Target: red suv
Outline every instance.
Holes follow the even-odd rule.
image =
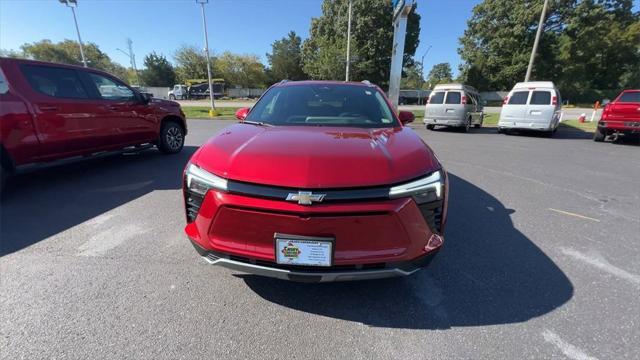
[[[605,140],[606,136],[613,136],[616,138],[621,135],[630,136],[640,136],[640,90],[624,90],[614,101],[609,103],[604,107],[602,115],[594,135],[594,141],[600,142]]]
[[[89,155],[99,152],[120,150],[133,146],[155,144],[162,153],[176,153],[182,150],[187,128],[184,114],[177,102],[153,99],[134,90],[112,75],[98,70],[74,66],[18,59],[0,58],[0,169],[3,184],[7,176],[22,165],[45,162],[82,155]]]
[[[378,87],[367,83],[305,81],[301,82],[283,82],[271,87],[251,109],[240,109],[236,115],[241,121],[222,130],[199,149],[190,160],[184,172],[184,192],[187,224],[185,231],[198,252],[210,263],[245,272],[289,280],[315,282],[381,278],[411,274],[429,263],[442,246],[447,210],[447,174],[431,150],[413,130],[402,125],[415,119],[410,111],[395,114],[384,94]]]

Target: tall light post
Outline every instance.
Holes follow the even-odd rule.
[[[349,82],[350,68],[350,61],[351,63],[350,54],[350,49],[351,33],[352,11],[352,0],[349,0],[348,7],[348,27],[347,31],[348,31],[347,35],[346,64],[346,70],[345,81]]]
[[[421,71],[422,79],[424,80],[424,59],[432,47],[432,45],[429,45],[427,49],[423,55],[422,54],[421,61]],[[424,81],[422,82],[424,83]]]
[[[77,33],[81,56],[84,67],[87,67],[87,62],[84,53],[83,49],[83,45],[80,34],[76,16],[75,12],[75,8],[78,6],[77,1],[78,0],[59,0],[60,3],[64,4],[71,9],[73,16],[76,29]]]
[[[205,54],[207,61],[208,81],[210,94],[211,108],[209,111],[209,116],[217,116],[217,112],[215,108],[213,91],[212,84],[211,66],[210,59],[208,41],[207,25],[206,24],[205,8],[204,6],[209,0],[196,0],[196,3],[199,3],[201,6],[202,19],[204,32],[205,46]]]
[[[544,24],[545,17],[548,5],[548,0],[545,0],[541,14],[537,31],[536,35],[527,70],[525,78],[525,82],[528,82],[530,78],[538,46],[539,42],[542,32]]]
[[[130,59],[130,63],[134,71],[136,79],[137,85],[139,86],[141,85],[137,68],[135,60],[135,55],[132,49],[132,40],[129,38],[127,38],[128,52],[118,48],[115,49],[119,51],[126,55]]]

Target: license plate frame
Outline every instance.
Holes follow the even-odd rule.
[[[335,237],[326,237],[306,236],[278,233],[274,233],[274,252],[276,263],[280,265],[286,265],[306,267],[331,267],[334,261],[335,241]],[[296,255],[301,255],[305,257],[301,260],[298,256],[294,257],[288,257],[283,251],[291,243],[293,248],[299,251]],[[292,250],[291,255],[296,251]]]

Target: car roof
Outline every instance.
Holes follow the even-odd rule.
[[[79,69],[87,69],[82,66],[79,66],[61,63],[49,62],[36,60],[17,58],[13,58],[1,57],[0,59],[4,62],[11,62],[21,64],[28,64],[37,65],[52,66],[68,68]],[[89,69],[93,70],[102,71],[100,70],[91,68]]]
[[[529,82],[520,82],[515,84],[513,88],[514,89],[521,89],[525,88],[527,89],[536,88],[555,89],[555,86],[553,82],[549,81],[531,81]]]
[[[435,86],[433,90],[462,90],[466,91],[477,92],[475,88],[471,86],[458,83],[451,83],[447,84],[439,84]]]

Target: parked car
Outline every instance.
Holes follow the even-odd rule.
[[[603,109],[602,115],[594,134],[594,141],[601,142],[605,140],[607,136],[612,136],[616,138],[619,136],[640,136],[640,89],[633,90],[624,90],[614,101],[607,103]]]
[[[210,263],[249,273],[289,280],[316,282],[382,278],[412,274],[428,264],[443,244],[443,234],[447,213],[447,174],[431,150],[414,131],[403,125],[414,120],[412,112],[395,113],[381,89],[368,83],[350,83],[322,81],[280,82],[271,87],[251,109],[241,108],[235,115],[242,123],[229,126],[213,137],[194,154],[184,171],[184,195],[186,211],[186,234],[198,252]]]
[[[140,94],[112,75],[98,70],[67,65],[19,59],[0,58],[0,148],[2,181],[22,165],[48,162],[65,158],[90,155],[99,152],[120,150],[133,146],[156,145],[162,153],[176,153],[182,150],[187,129],[184,115],[178,103],[153,98]]]
[[[478,128],[482,126],[484,116],[483,111],[483,104],[477,91],[473,87],[461,84],[440,84],[434,88],[425,107],[425,112],[424,123],[429,130],[433,130],[437,126],[455,127],[460,129],[465,132],[468,132],[471,126]]]
[[[512,130],[530,130],[542,132],[548,136],[552,136],[557,129],[560,120],[561,112],[561,96],[559,91],[552,82],[546,81],[538,82],[525,82],[517,83],[504,100],[498,124],[498,132],[503,133]]]
[[[171,100],[184,100],[188,99],[188,87],[187,85],[183,85],[177,84],[179,85],[174,85],[173,89],[168,92],[168,98]]]

